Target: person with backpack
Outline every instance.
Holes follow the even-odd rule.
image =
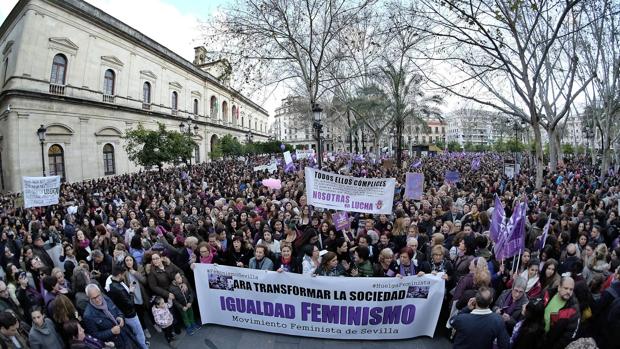
[[[612,348],[620,342],[620,266],[615,269],[614,278],[611,284],[601,295],[599,300],[594,307],[594,318],[595,324],[594,328],[598,330],[595,336],[597,343],[601,349]]]

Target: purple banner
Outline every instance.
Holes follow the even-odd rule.
[[[423,194],[424,182],[424,174],[418,173],[406,173],[406,179],[405,198],[410,199],[417,200],[421,200]]]
[[[506,225],[502,224],[499,240],[494,249],[497,259],[501,260],[512,257],[520,253],[524,249],[525,235],[525,225],[527,206],[525,203],[521,203],[515,207],[513,214]]]
[[[445,176],[444,174],[445,182],[450,183],[455,183],[460,181],[460,173],[457,171],[445,171]]]
[[[344,211],[342,211],[336,213],[332,216],[336,230],[340,231],[345,230],[350,230],[350,224],[348,212]]]

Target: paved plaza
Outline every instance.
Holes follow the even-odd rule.
[[[205,325],[194,336],[188,336],[184,334],[179,335],[179,339],[172,343],[174,348],[183,349],[224,349],[233,348],[256,349],[300,349],[304,348],[323,349],[405,349],[444,349],[451,348],[451,343],[445,338],[437,336],[433,338],[422,337],[414,339],[373,341],[337,340],[298,337],[274,333],[269,333],[215,325]],[[163,335],[152,330],[151,349],[170,348],[165,341]]]

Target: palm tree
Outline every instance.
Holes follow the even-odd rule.
[[[388,100],[388,104],[387,113],[390,115],[395,131],[397,151],[397,165],[400,169],[402,162],[402,136],[406,121],[411,120],[422,123],[426,119],[432,117],[441,118],[441,114],[438,106],[443,103],[443,96],[438,94],[428,95],[423,89],[424,78],[419,74],[412,73],[406,70],[402,64],[397,67],[392,63],[386,60],[386,66],[382,68],[382,78],[386,87],[386,96]]]

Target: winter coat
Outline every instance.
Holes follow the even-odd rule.
[[[193,290],[192,292],[191,286],[187,285],[187,291],[185,292],[182,291],[180,286],[179,286],[174,283],[170,286],[170,291],[174,296],[173,304],[179,311],[183,311],[183,307],[190,303],[194,303],[195,296]]]
[[[65,347],[63,342],[60,336],[56,331],[55,326],[52,320],[48,318],[45,318],[43,328],[38,328],[34,323],[30,330],[28,339],[30,343],[30,349],[64,349]]]
[[[528,302],[528,298],[524,295],[513,303],[511,312],[506,312],[508,309],[508,305],[512,297],[512,289],[507,289],[502,292],[496,301],[495,305],[492,310],[494,311],[500,310],[502,314],[506,313],[511,317],[509,321],[505,321],[506,326],[509,332],[512,332],[512,330],[516,324],[522,317],[522,306]]]
[[[89,303],[84,312],[83,321],[85,332],[103,342],[114,342],[116,348],[132,348],[134,345],[134,338],[128,326],[123,326],[119,335],[114,335],[111,330],[116,325],[111,319],[106,316],[104,312],[95,308]],[[117,306],[113,303],[111,299],[104,295],[102,295],[107,303],[108,309],[115,319],[119,317],[124,318],[123,314]]]
[[[177,266],[172,263],[162,260],[164,268],[157,268],[152,265],[147,265],[147,275],[148,283],[149,287],[153,294],[163,297],[164,299],[168,299],[169,292],[168,290],[174,279],[175,274],[179,273],[183,274],[181,270]],[[185,279],[184,282],[188,282]]]
[[[551,314],[551,322],[549,331],[545,337],[546,348],[553,349],[559,349],[564,348],[571,342],[576,339],[577,331],[578,333],[581,314],[579,306],[575,297],[573,295],[566,303],[564,307],[557,312]],[[545,308],[549,302],[557,293],[559,289],[555,288],[547,291],[544,296]]]

